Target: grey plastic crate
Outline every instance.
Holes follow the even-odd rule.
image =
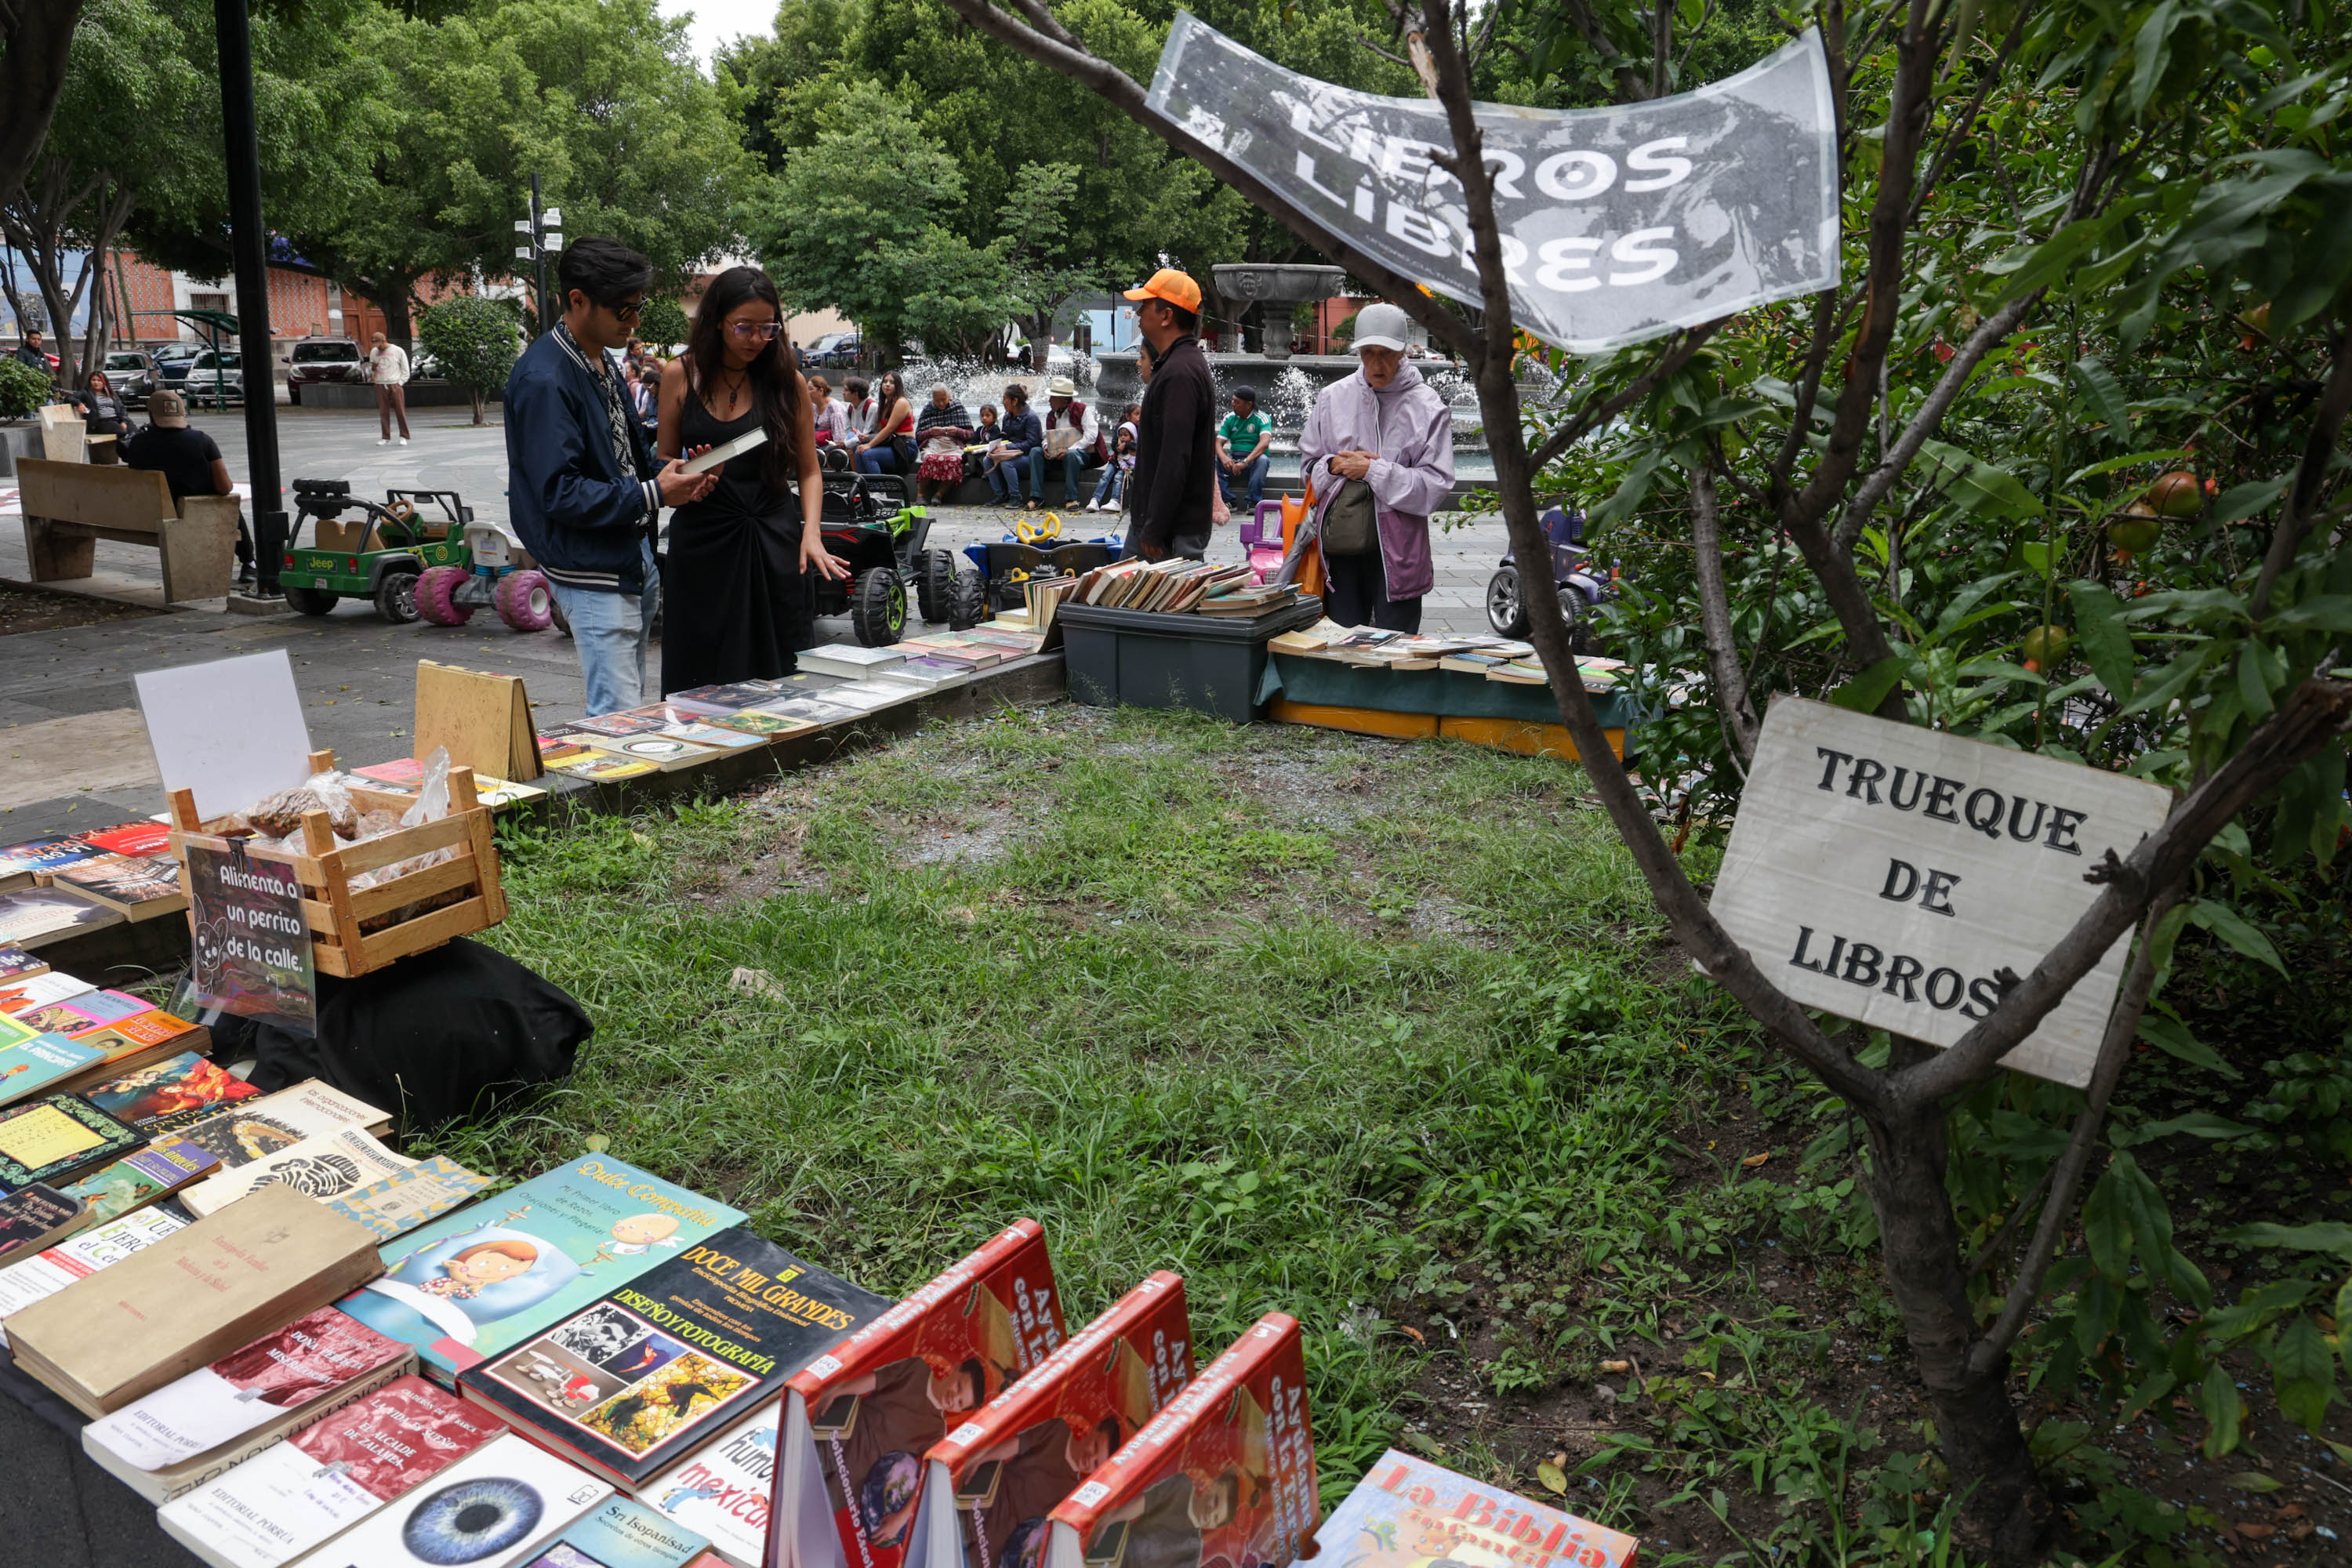
[[[1074,701],[1090,704],[1190,709],[1244,723],[1260,715],[1255,697],[1264,674],[1270,637],[1316,624],[1323,613],[1319,599],[1309,597],[1247,620],[1065,604],[1055,613],[1055,625],[1063,629],[1069,694]]]

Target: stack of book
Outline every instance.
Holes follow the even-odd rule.
[[[1108,607],[1174,614],[1192,613],[1214,616],[1252,617],[1296,602],[1300,595],[1297,583],[1255,584],[1250,568],[1241,564],[1215,566],[1184,558],[1172,557],[1153,563],[1132,558],[1089,571],[1068,597],[1074,602]]]
[[[0,847],[0,942],[23,942],[119,920],[142,921],[185,910],[177,864],[169,854],[169,827],[152,820],[72,836],[38,838]]]
[[[1484,634],[1412,635],[1367,627],[1344,627],[1326,619],[1314,626],[1272,638],[1270,651],[1350,665],[1404,670],[1444,669],[1510,684],[1544,685],[1549,679],[1531,644]],[[1621,660],[1580,655],[1575,660],[1583,687],[1595,694],[1617,689],[1624,666]]]

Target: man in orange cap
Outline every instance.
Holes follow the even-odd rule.
[[[1129,505],[1133,519],[1127,542],[1129,552],[1156,561],[1172,554],[1202,559],[1210,541],[1214,482],[1215,393],[1212,374],[1198,341],[1201,289],[1186,273],[1162,268],[1139,288],[1124,292],[1125,299],[1138,303],[1137,324],[1151,353],[1153,366],[1141,405],[1136,467],[1129,481]]]

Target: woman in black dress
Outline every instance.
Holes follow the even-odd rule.
[[[813,645],[813,602],[808,574],[843,579],[848,569],[825,551],[820,530],[822,487],[809,400],[790,341],[782,334],[781,303],[772,281],[757,267],[740,266],[719,275],[698,307],[687,353],[660,382],[658,446],[664,455],[688,454],[763,427],[766,443],[726,463],[711,493],[673,513],[664,582],[665,615],[661,690],[670,692],[793,673],[797,650]]]

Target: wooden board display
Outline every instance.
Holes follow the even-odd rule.
[[[472,671],[430,660],[419,660],[413,731],[415,757],[428,758],[436,747],[446,747],[452,763],[509,782],[528,783],[542,776],[530,703],[522,678]]]

